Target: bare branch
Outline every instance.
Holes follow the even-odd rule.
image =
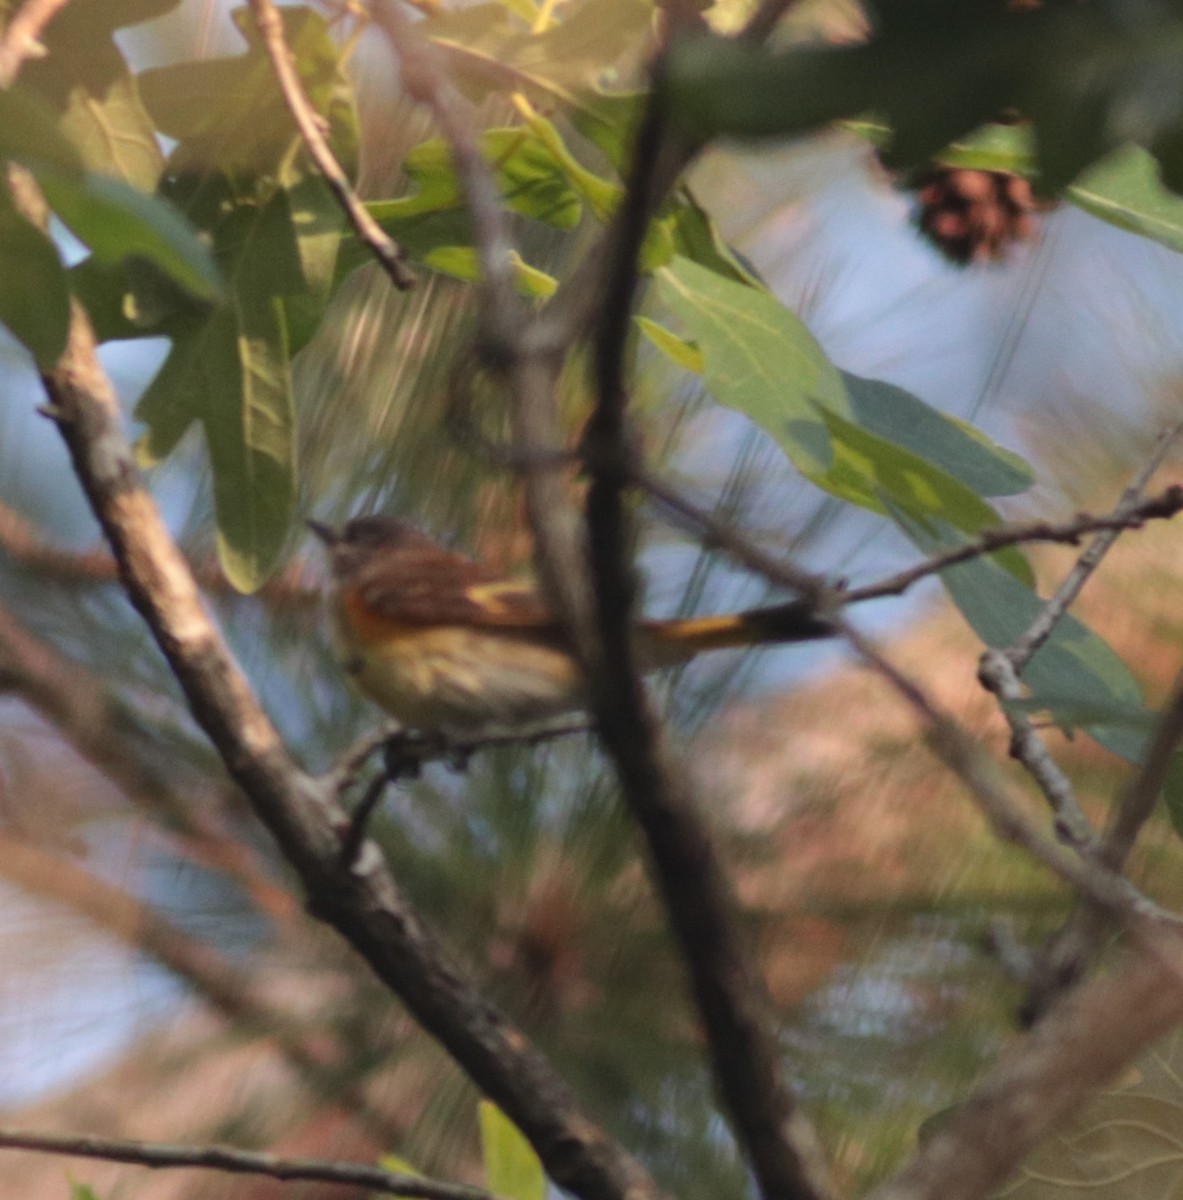
[[[1180,947],[1177,937],[1155,936],[1117,972],[1084,985],[1016,1044],[963,1104],[953,1111],[900,1174],[871,1192],[868,1200],[975,1200],[993,1194],[1024,1159],[1070,1113],[1120,1072],[1136,1055],[1183,1020],[1183,988],[1180,981]]]
[[[59,12],[67,6],[70,0],[26,0],[12,16],[0,37],[0,89],[7,89],[14,83],[22,67],[27,60],[43,57],[46,52],[40,40],[46,27]]]
[[[117,397],[95,354],[94,334],[83,308],[74,303],[65,353],[57,365],[42,376],[55,419],[72,457],[74,467],[116,557],[124,586],[169,662],[198,721],[305,885],[313,911],[338,929],[419,1020],[530,1139],[554,1181],[587,1200],[622,1200],[656,1195],[644,1170],[579,1110],[573,1096],[542,1055],[485,998],[428,931],[391,876],[377,848],[368,842],[352,867],[340,862],[340,831],[348,821],[329,788],[308,776],[294,763],[202,603],[193,576],[173,542],[141,478],[125,434]],[[36,192],[25,188],[21,195],[22,210],[36,221],[45,212]]]
[[[789,560],[771,555],[732,525],[693,503],[638,462],[630,465],[632,480],[681,524],[700,534],[706,544],[723,550],[744,566],[764,576],[768,581],[796,592],[823,617],[843,603],[846,595],[840,588],[830,586],[823,577],[803,570]]]
[[[832,1189],[816,1135],[801,1115],[783,1076],[781,1053],[764,987],[738,923],[731,888],[689,774],[669,749],[643,684],[632,640],[635,579],[630,554],[632,538],[624,491],[630,485],[625,353],[638,278],[638,257],[651,215],[663,197],[663,183],[672,178],[665,161],[682,153],[666,139],[663,110],[656,89],[641,122],[624,200],[608,235],[605,293],[592,348],[597,399],[584,439],[591,478],[586,507],[590,572],[595,593],[598,637],[583,654],[594,716],[621,782],[624,799],[645,837],[654,872],[691,978],[692,990],[703,1025],[717,1088],[765,1200],[826,1197]]]
[[[1079,514],[1070,520],[1057,523],[1038,521],[987,531],[953,550],[940,554],[877,583],[850,589],[843,596],[848,604],[901,594],[916,582],[960,563],[972,560],[1011,546],[1033,543],[1056,543],[1076,545],[1085,534],[1102,531],[1115,535],[1127,529],[1141,528],[1149,519],[1168,519],[1183,511],[1183,485],[1173,485],[1157,496],[1141,501],[1136,494],[1130,503],[1123,502],[1114,512],[1101,516]]]
[[[1021,674],[1026,665],[1051,634],[1057,624],[1080,593],[1089,578],[1119,537],[1123,527],[1119,525],[1102,532],[1094,539],[1028,630],[1005,651],[1017,672]],[[1147,484],[1183,431],[1183,421],[1164,432],[1143,467],[1123,493],[1111,516],[1117,519],[1136,509]]]
[[[47,542],[28,519],[10,506],[0,502],[0,552],[21,568],[58,582],[70,584],[98,584],[119,582],[116,561],[105,546],[83,551],[64,550]],[[308,568],[297,560],[269,579],[254,596],[278,607],[309,607],[320,602],[321,588],[313,586]],[[216,563],[209,558],[191,563],[191,568],[203,588],[211,593],[238,596]]]
[[[1021,846],[1086,898],[1123,919],[1155,922],[1170,927],[1183,927],[1183,917],[1162,908],[1135,888],[1127,878],[1093,857],[1087,859],[1042,835],[1025,816],[1020,805],[1012,799],[993,762],[953,718],[941,710],[916,681],[903,674],[872,643],[847,622],[842,622],[842,631],[860,655],[886,679],[915,710],[928,728],[930,744],[936,754],[962,781],[999,838]]]
[[[1021,762],[1035,780],[1048,802],[1054,816],[1056,835],[1082,853],[1095,851],[1097,844],[1096,832],[1080,806],[1071,782],[1057,763],[1029,717],[1013,705],[1025,699],[1027,694],[1014,667],[1004,651],[991,649],[982,654],[977,675],[982,684],[1002,701],[1003,714],[1011,729],[1010,755]]]
[[[367,246],[397,289],[406,291],[414,285],[415,278],[404,262],[402,251],[373,218],[354,190],[325,138],[326,122],[313,107],[302,85],[292,53],[285,40],[281,16],[272,0],[249,0],[259,34],[271,62],[280,89],[305,145],[361,242]]]
[[[219,1146],[194,1147],[79,1135],[54,1135],[25,1130],[0,1128],[0,1149],[22,1150],[129,1163],[153,1169],[197,1168],[235,1174],[261,1175],[277,1179],[350,1185],[415,1200],[493,1200],[492,1194],[479,1188],[439,1182],[418,1176],[397,1173],[364,1163],[337,1163],[314,1159],[289,1158]]]

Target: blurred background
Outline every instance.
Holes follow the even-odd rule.
[[[233,1144],[331,1158],[394,1153],[446,1178],[473,1178],[476,1137],[473,1089],[344,948],[307,917],[274,850],[250,819],[118,587],[22,349],[4,340],[0,360],[0,1122],[70,1131]],[[882,687],[830,647],[713,656],[657,686],[669,718],[704,783],[783,1025],[786,1061],[850,1183],[876,1179],[913,1145],[918,1122],[950,1103],[1011,1032],[1017,993],[987,943],[994,925],[1034,939],[1064,912],[1064,894],[1019,856],[996,845]],[[987,261],[953,264],[918,228],[922,202],[885,173],[864,143],[838,133],[781,149],[711,151],[690,181],[725,233],[845,370],[902,385],[1028,458],[1042,483],[1007,506],[1007,516],[1058,515],[1110,505],[1183,395],[1183,270],[1177,256],[1066,206],[1042,213]],[[743,1178],[711,1094],[678,965],[605,767],[587,738],[478,755],[463,774],[438,765],[390,792],[375,826],[400,881],[498,1001],[542,1044],[587,1104],[681,1197],[735,1193]],[[442,429],[446,381],[474,320],[465,286],[430,275],[408,296],[363,267],[297,363],[302,514],[336,522],[355,512],[396,512],[512,571],[530,561],[516,488]],[[913,552],[880,518],[843,511],[791,471],[779,450],[743,418],[712,405],[684,374],[642,347],[635,393],[646,451],[657,469],[694,499],[812,568],[861,583],[912,560]],[[273,717],[308,768],[323,771],[381,718],[343,682],[320,610],[325,564],[299,531],[280,575],[255,597],[234,596],[215,576],[209,479],[200,442],[192,438],[151,477],[167,519],[208,586],[208,599]],[[1129,537],[1085,595],[1084,619],[1106,635],[1158,700],[1178,659],[1178,536],[1167,526]],[[977,645],[933,585],[857,616],[1001,754],[1006,739],[974,680]],[[762,600],[767,589],[644,509],[639,513],[649,613],[722,611]],[[353,57],[365,131],[364,192],[392,195],[405,151],[431,134],[427,119],[398,100],[388,57],[364,39]],[[172,16],[118,35],[136,67],[242,48],[221,3],[187,0]],[[85,1164],[67,1168],[104,1197],[271,1196],[274,1184]],[[167,347],[109,344],[101,352],[129,415]],[[3,1152],[0,1179],[14,1194],[66,1195],[66,1165]],[[1122,773],[1099,748],[1057,742],[1090,803],[1101,805]],[[1168,903],[1176,854],[1167,829],[1151,830],[1137,872]],[[579,248],[532,232],[527,258],[562,277]],[[801,10],[837,38],[857,33],[857,13],[821,0]],[[1072,559],[1061,551],[1038,558],[1042,578],[1054,582]]]

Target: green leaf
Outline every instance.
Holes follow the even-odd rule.
[[[306,174],[285,190],[305,285],[310,292],[325,299],[332,287],[345,221],[341,207],[331,189],[320,177]]]
[[[566,224],[550,218],[548,222],[562,228],[574,228],[581,214],[580,197],[587,202],[598,219],[605,222],[618,206],[623,193],[619,186],[584,167],[569,150],[557,128],[552,122],[536,114],[527,117],[527,126],[536,144],[535,155],[541,158],[545,170],[559,175],[562,181],[557,211],[564,216]],[[506,185],[510,179],[502,183],[502,190],[509,205],[514,190]],[[554,188],[555,182],[544,176],[544,181]],[[532,212],[518,208],[524,215],[533,216]],[[499,160],[493,155],[495,166]]]
[[[46,169],[35,172],[51,208],[81,241],[88,246],[100,262],[111,264],[133,257],[144,258],[198,298],[215,299],[222,293],[223,283],[209,247],[200,240],[191,226],[165,201],[139,192],[115,178],[90,173],[78,180]]]
[[[649,341],[666,355],[672,362],[695,374],[702,375],[705,369],[705,358],[698,346],[679,337],[663,326],[644,316],[637,316],[633,319]]]
[[[31,354],[41,368],[47,369],[54,365],[65,349],[69,324],[69,294],[66,275],[56,249],[49,239],[17,213],[5,195],[0,200],[0,275],[4,279],[0,291],[0,320]]]
[[[219,557],[230,584],[244,592],[254,591],[274,568],[289,525],[294,498],[294,448],[292,402],[285,329],[279,302],[240,293],[233,308],[215,311],[203,324],[175,337],[169,357],[138,406],[136,416],[149,427],[139,447],[141,461],[148,466],[170,453],[194,419],[202,422],[213,471]]]
[[[1068,189],[1066,198],[1089,213],[1109,223],[1151,239],[1176,251],[1183,251],[1183,198],[1168,190],[1160,181],[1158,165],[1148,151],[1134,146],[1126,146],[1104,160]]]
[[[939,467],[980,496],[1007,496],[1025,491],[1034,481],[1034,474],[1021,458],[997,445],[976,429],[933,408],[905,389],[877,380],[870,380],[842,371],[855,422],[863,429],[909,450]]]
[[[1108,644],[1069,613],[1057,625],[1050,639],[1034,656],[1021,676],[1031,690],[1033,704],[1048,711],[1068,729],[1077,725],[1078,706],[1085,704],[1127,713],[1145,707],[1140,685]],[[1007,648],[1029,627],[1046,603],[1029,587],[988,557],[952,566],[941,573],[942,582],[972,628],[987,646]],[[1097,742],[1131,761],[1140,761],[1147,737],[1125,720],[1114,721],[1104,718],[1081,725]],[[951,528],[937,521],[920,522],[897,510],[893,515],[914,544],[927,556],[957,547],[963,540]]]
[[[295,182],[296,170],[291,164],[292,153],[311,171],[298,131],[275,79],[268,55],[258,40],[252,16],[243,8],[232,15],[250,46],[241,55],[178,63],[145,71],[138,78],[143,100],[160,131],[179,142],[169,158],[172,175],[219,173],[233,179],[269,179],[290,186]],[[357,147],[357,120],[349,87],[339,64],[340,53],[322,16],[308,7],[297,5],[280,8],[286,40],[311,104],[328,122],[328,142],[347,173],[352,169]]]
[[[294,502],[295,449],[289,365],[290,349],[283,296],[305,294],[305,283],[286,192],[278,191],[266,207],[242,206],[233,210],[216,231],[216,253],[232,286],[232,303],[199,317],[180,314],[164,324],[174,343],[163,367],[141,401],[136,415],[149,427],[139,447],[142,461],[149,465],[170,453],[194,420],[202,423],[213,472],[219,555],[230,582],[244,592],[257,588],[271,570],[281,549]]]
[[[726,244],[713,220],[699,204],[688,188],[682,188],[672,209],[673,221],[673,240],[676,253],[735,281],[761,288],[765,286],[752,267]]]
[[[480,264],[477,250],[468,246],[442,246],[431,250],[422,256],[422,261],[425,266],[456,279],[473,282],[480,277]],[[518,289],[523,295],[538,298],[549,298],[557,288],[557,281],[554,277],[523,262],[514,252],[511,257]]]
[[[887,515],[897,516],[901,512],[913,520],[923,522],[936,519],[971,534],[1002,524],[998,513],[963,482],[926,459],[853,423],[835,412],[823,409],[820,413],[831,434],[833,461],[827,471],[809,475],[815,483],[848,501]],[[1020,548],[1012,547],[999,551],[992,557],[1026,585],[1034,582],[1030,567]]]
[[[655,273],[657,292],[663,303],[675,314],[705,358],[704,377],[707,386],[717,401],[746,415],[773,436],[800,470],[811,477],[823,475],[833,462],[828,430],[819,409],[827,406],[850,412],[841,376],[803,324],[767,291],[742,284],[681,257],[677,257]]]
[[[605,74],[612,72],[623,74],[643,54],[655,11],[649,0],[580,0],[564,8],[564,20],[541,33],[533,33],[499,4],[478,4],[464,11],[435,14],[420,23],[419,29],[445,51],[455,78],[473,95],[480,98],[491,92],[511,93],[521,91],[551,107],[557,102],[568,113],[583,111],[594,120],[599,118],[595,96]]]
[[[543,141],[532,128],[512,127],[487,130],[481,136],[481,148],[493,171],[504,203],[510,210],[561,229],[572,229],[578,224],[583,210],[579,194],[570,181],[572,174],[581,170],[559,141]],[[409,196],[368,206],[379,222],[402,220],[415,216],[462,207],[464,198],[453,167],[450,149],[442,139],[432,139],[415,147],[407,156],[403,167],[416,190]],[[542,124],[559,137],[548,121]],[[581,186],[588,181],[579,175]]]
[[[546,1179],[542,1165],[529,1143],[509,1119],[490,1101],[479,1101],[478,1109],[482,1149],[487,1187],[493,1193],[508,1200],[546,1200]]]
[[[163,157],[152,122],[141,101],[137,84],[112,36],[117,28],[157,17],[177,6],[178,0],[147,2],[120,0],[83,0],[70,4],[48,24],[43,39],[48,54],[27,64],[22,76],[23,83],[39,92],[59,115],[61,130],[78,150],[87,169],[113,176],[146,193],[154,190],[163,166]]]
[[[52,166],[65,173],[78,174],[82,169],[82,160],[74,146],[61,132],[51,111],[42,99],[18,86],[5,91],[0,89],[0,159],[11,160],[30,166]]]
[[[745,414],[774,437],[797,468],[815,484],[850,502],[886,515],[894,503],[916,518],[938,516],[972,533],[1001,523],[997,512],[972,489],[978,483],[999,494],[1022,489],[1031,479],[1016,459],[898,389],[839,373],[801,322],[764,288],[751,287],[680,257],[656,272],[658,294],[686,329],[703,359],[703,379],[716,400]],[[1029,578],[1029,568],[1020,550],[1006,550],[998,557],[1023,579]]]
[[[89,1184],[70,1179],[70,1200],[100,1200],[99,1196]]]

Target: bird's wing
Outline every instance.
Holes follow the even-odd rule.
[[[465,556],[435,545],[416,545],[403,548],[364,565],[356,581],[360,597],[370,611],[393,622],[405,624],[454,624],[492,628],[555,629],[556,623],[533,586],[501,578],[485,566]]]

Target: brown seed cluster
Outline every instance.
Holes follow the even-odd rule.
[[[917,184],[919,211],[916,219],[919,230],[950,260],[963,265],[1003,261],[1014,244],[1030,240],[1036,234],[1039,215],[1054,205],[1036,198],[1028,181],[1022,177],[1000,172],[960,168],[936,167],[927,173]]]

